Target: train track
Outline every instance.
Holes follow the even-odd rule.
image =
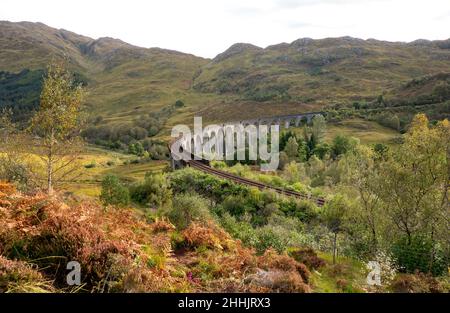
[[[223,171],[213,168],[205,164],[198,160],[190,160],[186,161],[187,165],[191,167],[206,173],[230,180],[239,184],[248,186],[255,187],[261,190],[272,190],[279,194],[293,197],[304,200],[309,200],[315,202],[318,206],[322,206],[325,204],[325,200],[320,197],[316,197],[308,195],[294,191],[284,189],[268,185],[248,179]]]

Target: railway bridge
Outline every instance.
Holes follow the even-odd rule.
[[[315,197],[309,194],[300,193],[295,191],[272,186],[244,178],[240,176],[216,169],[211,167],[209,160],[199,157],[195,157],[191,149],[192,145],[190,139],[181,137],[172,141],[169,145],[169,149],[171,152],[171,158],[172,168],[175,169],[188,166],[209,174],[241,184],[251,187],[255,187],[261,190],[271,190],[283,195],[297,198],[310,200],[314,202],[319,206],[324,206],[325,200],[320,197]],[[245,127],[251,125],[257,126],[262,125],[266,125],[270,126],[275,125],[279,126],[283,125],[286,129],[293,126],[297,127],[305,123],[310,123],[313,117],[317,115],[323,115],[323,112],[313,112],[294,115],[277,116],[268,118],[262,118],[247,120],[241,120],[237,122],[232,122],[205,129],[204,136],[210,137],[214,131],[215,135],[222,130],[223,133],[226,127],[241,126]],[[182,149],[178,156],[174,159],[173,155],[172,146],[176,141],[180,141]]]

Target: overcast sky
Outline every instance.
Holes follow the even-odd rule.
[[[2,0],[0,8],[0,20],[41,22],[56,28],[62,28],[95,38],[107,36],[121,39],[136,46],[168,48],[205,57],[213,57],[237,42],[247,42],[263,47],[282,42],[290,42],[301,37],[321,38],[343,36],[351,36],[365,39],[370,38],[393,41],[411,41],[419,38],[430,39],[446,39],[450,37],[450,0],[156,0],[70,0]]]

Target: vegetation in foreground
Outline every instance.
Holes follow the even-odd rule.
[[[209,292],[213,291],[256,292],[278,291],[283,292],[311,292],[309,281],[311,273],[305,265],[286,255],[280,254],[271,249],[260,255],[235,240],[211,219],[203,220],[194,219],[181,227],[176,227],[165,218],[157,218],[150,222],[132,210],[101,206],[93,203],[81,203],[70,205],[41,193],[26,195],[16,192],[12,185],[1,183],[0,188],[0,211],[1,217],[0,248],[0,292],[154,292]],[[81,263],[82,285],[71,288],[67,286],[65,265],[73,259]]]

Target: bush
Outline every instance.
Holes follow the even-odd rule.
[[[438,293],[447,292],[440,282],[433,277],[422,273],[416,274],[399,274],[393,281],[390,286],[390,288],[393,292],[400,293]]]
[[[317,269],[325,265],[325,260],[324,260],[316,255],[318,254],[311,248],[307,247],[303,248],[298,248],[291,251],[290,254],[295,260],[306,265],[309,269]]]
[[[195,223],[190,224],[189,227],[184,230],[182,234],[184,238],[185,242],[188,247],[194,248],[205,247],[205,248],[218,249],[220,250],[230,248],[227,244],[231,239],[228,234],[221,229],[210,223],[207,225],[203,225],[193,222]]]
[[[128,205],[130,201],[130,197],[128,189],[121,183],[117,176],[109,174],[102,180],[102,188],[100,198],[101,201],[106,205],[124,206]]]
[[[331,151],[333,158],[337,158],[338,156],[346,153],[349,151],[353,150],[358,143],[358,139],[351,137],[350,137],[343,135],[338,135],[334,137],[332,142]]]
[[[255,247],[258,253],[262,253],[268,249],[271,248],[281,253],[287,248],[286,243],[284,239],[274,227],[265,226],[256,229],[256,234],[258,239],[257,243]]]
[[[244,214],[245,212],[249,210],[246,199],[243,197],[228,196],[222,203],[222,206],[224,210],[234,216],[240,216]]]
[[[30,292],[34,293],[43,292],[50,292],[54,291],[49,282],[45,281],[43,275],[26,262],[14,260],[10,260],[0,255],[0,293],[11,292]]]
[[[180,194],[182,195],[176,195],[173,200],[173,207],[164,212],[164,213],[175,226],[179,229],[184,229],[188,227],[193,221],[204,221],[211,220],[211,215],[209,211],[208,201],[200,196],[196,195]]]
[[[95,163],[97,162],[93,161],[90,163],[85,165],[84,167],[87,169],[95,168],[97,164]]]
[[[176,108],[180,108],[185,106],[183,105],[185,105],[183,101],[179,100],[177,100],[174,105],[175,105]]]
[[[147,205],[153,207],[164,207],[170,205],[172,193],[167,178],[164,174],[156,174],[149,172],[145,175],[144,182],[133,185],[130,189],[131,199],[134,201],[143,205]]]
[[[448,266],[448,260],[438,246],[434,245],[430,239],[419,235],[412,236],[410,242],[409,242],[407,237],[403,237],[394,243],[392,248],[393,256],[401,270],[407,273],[413,273],[417,271],[424,273],[430,273],[435,276],[443,275],[446,271]]]
[[[29,164],[3,156],[0,159],[0,180],[7,181],[13,183],[20,189],[26,191],[34,189],[38,186]]]
[[[224,213],[219,220],[223,228],[234,238],[241,240],[244,245],[251,247],[255,247],[258,243],[258,237],[255,230],[248,222],[242,221],[237,221],[235,217],[230,215],[229,213]]]

